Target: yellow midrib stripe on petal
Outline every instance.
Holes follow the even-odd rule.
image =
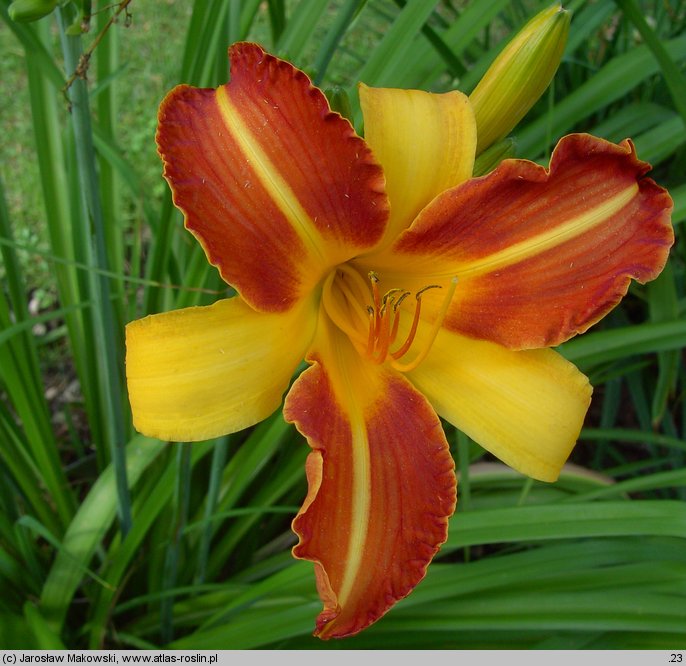
[[[514,264],[564,243],[590,230],[618,212],[631,201],[638,191],[638,185],[634,183],[628,188],[596,207],[579,216],[572,219],[550,231],[516,243],[505,249],[478,260],[459,266],[456,271],[458,278],[462,278],[485,273]]]
[[[277,206],[283,213],[301,238],[308,246],[312,254],[322,257],[321,239],[315,235],[313,221],[301,205],[296,195],[267,155],[241,118],[239,110],[232,103],[224,87],[219,87],[216,92],[218,106],[223,119],[232,137],[237,143],[249,162],[255,164],[255,173]]]
[[[338,387],[337,395],[343,402],[350,419],[352,464],[353,468],[353,477],[351,519],[345,571],[338,595],[338,602],[341,607],[345,606],[354,587],[363,559],[370,517],[371,477],[371,466],[369,444],[365,419],[359,404],[361,387],[345,369],[351,367],[342,350],[341,346],[337,346],[336,352],[337,358],[336,367],[338,371],[332,379]],[[351,348],[347,353],[355,353]]]
[[[370,467],[369,444],[363,418],[351,418],[352,451],[354,475],[352,501],[352,521],[347,556],[348,565],[341,586],[339,597],[340,606],[345,606],[355,583],[362,561],[369,523],[371,471]]]

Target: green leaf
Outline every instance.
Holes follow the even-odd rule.
[[[111,297],[112,287],[109,280],[96,272],[88,272],[87,277],[87,290],[93,305],[87,312],[90,326],[89,334],[94,342],[95,354],[90,361],[96,369],[99,393],[98,405],[103,426],[103,435],[113,462],[117,481],[118,514],[124,533],[131,527],[131,513],[124,455],[125,438],[122,393],[123,360],[121,328],[116,324],[122,319],[116,311]],[[85,80],[76,77],[67,91],[72,105],[71,115],[76,153],[76,162],[81,194],[75,231],[80,243],[82,257],[88,265],[108,271],[107,240],[108,234],[105,230],[105,220],[96,163],[88,91]],[[67,35],[66,26],[75,17],[68,7],[59,9],[58,18],[66,70],[75,73],[83,54],[80,36]]]
[[[66,649],[59,636],[55,634],[38,609],[32,602],[26,602],[24,606],[24,616],[35,638],[37,648],[41,650],[62,650]]]
[[[79,508],[66,533],[62,542],[62,550],[58,553],[42,591],[40,609],[54,631],[60,632],[69,605],[82,577],[83,570],[87,565],[111,524],[116,514],[117,496],[115,490],[116,481],[113,467],[109,466],[100,476]],[[126,447],[127,476],[130,487],[134,485],[142,473],[153,461],[166,445],[159,441],[137,436]]]
[[[565,343],[559,347],[559,351],[568,359],[583,369],[597,364],[635,355],[673,349],[680,349],[686,346],[686,321],[679,320],[674,322],[640,324],[604,331],[589,333]]]
[[[494,510],[475,511],[458,515],[451,520],[449,537],[442,551],[446,552],[469,545],[510,542],[544,539],[574,538],[619,535],[653,535],[686,537],[686,503],[675,501],[646,501],[627,502],[573,503],[563,505],[510,507]]]
[[[397,71],[402,69],[402,63],[414,59],[415,47],[417,40],[417,36],[436,4],[434,0],[426,2],[410,2],[400,12],[390,28],[368,58],[356,78],[360,81],[373,86],[391,86],[396,85],[395,77]],[[356,87],[348,91],[355,110],[357,107],[357,92]],[[360,117],[359,113],[355,113],[355,118],[359,123]]]
[[[659,64],[668,87],[671,93],[673,104],[681,116],[682,120],[686,125],[686,81],[677,65],[664,45],[661,39],[647,23],[641,10],[635,0],[614,0],[622,9],[626,17],[632,22],[643,38]]]
[[[671,189],[670,193],[674,201],[674,209],[672,217],[672,221],[674,225],[681,223],[686,219],[686,184],[681,185]]]
[[[297,63],[301,58],[303,50],[311,38],[317,24],[328,7],[328,0],[310,0],[306,3],[298,3],[288,21],[276,44],[276,50],[278,54]]]

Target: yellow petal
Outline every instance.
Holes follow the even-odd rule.
[[[555,481],[576,441],[589,405],[592,389],[586,377],[560,355],[549,349],[513,351],[491,342],[471,339],[442,329],[425,361],[408,375],[416,387],[425,394],[438,413],[504,462],[524,474],[543,481]]]
[[[384,241],[390,241],[411,224],[419,211],[441,192],[471,178],[476,147],[476,127],[473,112],[467,97],[456,91],[444,94],[434,94],[421,91],[380,88],[372,88],[360,83],[360,99],[365,125],[365,139],[383,168],[387,182],[387,192],[391,206],[391,216]]]
[[[219,301],[211,306],[189,308],[151,316],[127,324],[127,381],[135,428],[145,435],[171,441],[198,441],[237,431],[261,421],[277,409],[291,377],[312,339],[316,322],[315,310],[309,303],[282,314],[256,313],[239,298]]]

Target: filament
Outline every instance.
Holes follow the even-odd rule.
[[[392,367],[401,372],[409,372],[415,369],[425,359],[434,343],[439,331],[442,326],[445,319],[458,282],[457,277],[453,277],[447,291],[438,314],[434,321],[427,340],[422,349],[412,362],[405,364],[401,364],[396,362],[392,362]]]

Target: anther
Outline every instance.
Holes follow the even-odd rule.
[[[394,304],[393,306],[394,312],[396,312],[398,308],[405,299],[406,298],[412,293],[408,291],[405,291],[398,299]]]
[[[375,312],[375,321],[374,325],[375,331],[375,336],[379,334],[380,318],[380,306],[381,306],[378,286],[379,279],[376,273],[369,271],[368,276],[372,286],[373,307]]]
[[[394,304],[394,295],[403,290],[396,288],[390,290],[384,294],[381,300],[381,308],[380,312],[381,316],[383,316],[387,308],[390,300],[391,305],[396,309]]]
[[[419,300],[422,294],[427,291],[431,289],[442,289],[441,285],[427,285],[416,292],[416,299]]]

